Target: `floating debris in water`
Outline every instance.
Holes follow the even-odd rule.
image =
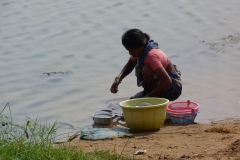
[[[223,38],[222,39],[233,44],[235,44],[239,42],[240,40],[240,35],[235,36],[231,35],[228,36]]]
[[[233,47],[233,45],[237,44],[240,40],[240,35],[230,35],[222,38],[220,38],[220,42],[214,43],[209,43],[203,40],[204,41],[200,41],[200,42],[210,46],[210,49],[214,49],[218,52],[220,52],[220,51],[224,53],[225,51],[223,50],[227,47]]]
[[[70,72],[66,72],[60,71],[58,72],[45,72],[42,74],[47,74],[49,76],[55,74],[66,74]]]

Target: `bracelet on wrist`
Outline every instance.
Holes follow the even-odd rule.
[[[118,76],[114,79],[117,80],[119,81],[120,84],[122,81],[122,80],[120,76]]]

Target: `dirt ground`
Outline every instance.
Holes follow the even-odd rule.
[[[240,160],[240,119],[230,119],[222,121],[212,122],[208,124],[203,124],[197,123],[186,125],[181,125],[173,124],[170,120],[166,120],[165,124],[158,131],[150,132],[130,132],[135,136],[132,138],[115,138],[111,140],[99,140],[95,141],[87,140],[82,140],[76,139],[71,142],[71,146],[80,146],[83,150],[87,152],[91,152],[96,149],[101,150],[106,150],[115,151],[116,153],[131,157],[133,159],[149,159],[147,160],[164,159],[168,160],[171,159],[203,159],[212,160],[219,159],[217,160],[227,159]],[[147,151],[142,154],[133,154],[140,150]]]

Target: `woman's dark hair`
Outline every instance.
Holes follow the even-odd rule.
[[[147,34],[142,32],[141,30],[137,29],[131,29],[127,31],[122,35],[122,43],[125,48],[130,48],[134,49],[139,47],[143,45],[146,45],[150,39],[150,36]]]

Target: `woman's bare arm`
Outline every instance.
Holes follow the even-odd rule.
[[[110,89],[111,92],[113,93],[117,93],[118,91],[118,86],[121,82],[124,77],[125,77],[130,73],[131,73],[135,66],[136,66],[137,62],[132,61],[129,57],[129,59],[128,62],[126,64],[123,68],[119,75],[116,77]]]
[[[172,80],[167,72],[164,68],[165,67],[160,67],[155,70],[154,71],[154,72],[157,76],[160,82],[156,87],[156,88],[151,91],[148,95],[150,97],[157,97],[162,93],[171,85],[172,81]]]

